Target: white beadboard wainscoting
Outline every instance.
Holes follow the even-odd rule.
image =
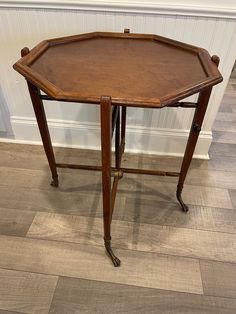
[[[226,85],[236,58],[236,14],[235,5],[229,0],[224,2],[224,7],[219,6],[220,1],[204,1],[205,6],[196,5],[193,0],[179,6],[176,1],[167,1],[165,6],[154,2],[111,1],[107,2],[101,1],[31,1],[0,1],[0,38],[1,42],[0,57],[0,141],[9,141],[21,143],[41,143],[26,84],[24,78],[12,69],[12,65],[20,56],[20,50],[25,46],[31,48],[44,39],[94,31],[115,31],[122,32],[124,28],[129,28],[131,32],[142,33],[154,33],[188,43],[206,48],[211,54],[218,54],[221,60],[220,69],[225,81],[214,88],[195,154],[196,157],[207,158],[212,138],[211,133],[211,128],[223,96]],[[193,114],[193,109],[175,108],[165,108],[160,110],[128,108],[126,149],[130,151],[168,155],[183,155]],[[100,149],[99,110],[99,106],[82,104],[57,102],[45,102],[45,108],[54,145],[72,147]],[[196,96],[188,99],[196,101]]]

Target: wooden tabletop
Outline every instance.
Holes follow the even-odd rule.
[[[208,86],[212,86],[222,81],[222,77],[207,51],[201,48],[192,46],[155,35],[134,34],[126,33],[105,33],[98,32],[48,40],[41,43],[31,50],[30,53],[14,64],[14,69],[18,71],[52,98],[58,100],[67,100],[90,103],[100,103],[101,96],[111,96],[113,104],[143,107],[162,107],[175,102],[199,91]]]

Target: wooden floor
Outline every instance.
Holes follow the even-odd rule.
[[[47,314],[96,313],[106,314],[119,313],[153,313],[157,314],[186,313],[213,314],[236,313],[236,77],[232,77],[214,125],[214,139],[210,152],[211,160],[194,160],[182,195],[190,208],[189,214],[182,213],[175,199],[176,178],[130,175],[126,175],[120,182],[112,227],[114,248],[122,263],[121,268],[114,268],[104,252],[102,218],[101,181],[99,173],[64,169],[59,171],[60,179],[60,186],[57,190],[49,185],[50,175],[42,147],[38,146],[18,145],[0,143],[0,314],[27,313]],[[125,154],[123,165],[178,171],[182,159]],[[63,162],[100,164],[100,153],[57,148],[55,150],[57,160]]]

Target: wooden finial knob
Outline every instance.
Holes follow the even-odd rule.
[[[100,99],[100,103],[102,104],[107,103],[111,104],[111,96],[102,95]]]
[[[211,58],[211,59],[218,67],[220,60],[220,59],[217,55],[213,55]]]
[[[27,55],[30,51],[28,47],[24,47],[21,51],[21,57],[23,57]]]
[[[124,29],[124,33],[130,33],[130,29]]]

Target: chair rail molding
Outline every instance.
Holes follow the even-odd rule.
[[[154,1],[120,0],[93,0],[89,1],[81,0],[38,0],[37,1],[31,0],[12,0],[4,1],[0,0],[0,7],[42,8],[47,9],[68,9],[89,10],[104,11],[123,12],[140,13],[163,14],[176,14],[194,16],[217,17],[236,18],[236,4],[234,0],[227,0],[223,1],[215,0],[182,0],[180,4],[177,0]]]
[[[207,159],[208,150],[212,140],[211,129],[223,96],[233,66],[236,59],[236,0],[188,0],[181,0],[181,5],[175,0],[134,0],[93,0],[89,1],[81,0],[26,0],[4,1],[0,0],[0,36],[1,44],[4,49],[0,49],[0,100],[0,111],[4,113],[3,119],[7,130],[0,133],[0,141],[5,141],[31,143],[41,143],[34,117],[25,79],[13,70],[12,66],[20,56],[20,50],[26,46],[31,48],[44,39],[59,37],[88,32],[101,31],[122,32],[124,28],[128,28],[135,33],[151,33],[171,38],[207,49],[211,55],[216,54],[221,59],[219,68],[224,78],[224,82],[214,87],[200,137],[195,156]],[[194,111],[193,109],[175,108],[164,108],[160,110],[129,108],[127,114],[127,148],[131,151],[168,155],[183,155]],[[52,134],[52,142],[57,145],[100,149],[99,120],[99,110],[98,106],[70,103],[45,101],[45,108]],[[196,97],[189,97],[188,101],[196,101]]]

